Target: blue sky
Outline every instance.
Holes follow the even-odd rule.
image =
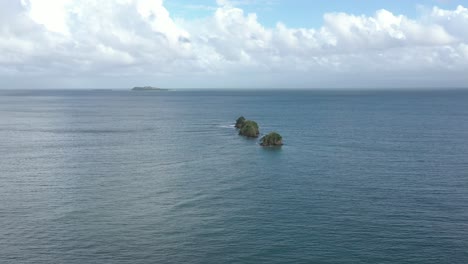
[[[334,12],[342,12],[357,15],[372,15],[378,10],[385,9],[395,14],[402,14],[412,18],[417,17],[435,6],[446,9],[453,9],[460,5],[468,6],[468,0],[457,1],[449,0],[240,0],[236,1],[232,1],[235,5],[241,8],[247,13],[256,13],[260,22],[267,26],[273,26],[280,21],[291,27],[320,27],[323,22],[323,14]],[[210,16],[217,5],[215,0],[168,0],[164,3],[173,16],[188,19]]]
[[[147,85],[171,88],[390,88],[452,87],[468,88],[468,0],[367,0],[295,1],[291,0],[100,0],[0,0],[0,88],[124,88]]]

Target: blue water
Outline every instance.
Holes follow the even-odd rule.
[[[0,91],[0,263],[439,263],[468,263],[468,91],[384,91],[380,92],[268,91],[186,91],[164,92],[92,91]],[[263,149],[255,141],[240,137],[232,126],[240,114],[257,121],[263,133],[278,131],[283,135],[285,145],[280,149]]]

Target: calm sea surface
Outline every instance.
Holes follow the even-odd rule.
[[[263,91],[251,92],[207,91],[141,92],[113,91],[0,91],[0,263],[425,263],[468,263],[468,91],[384,92]],[[285,146],[280,149],[262,149],[256,141],[240,137],[232,126],[239,115],[258,121],[262,133],[277,131],[283,135]]]

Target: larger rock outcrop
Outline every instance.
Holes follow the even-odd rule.
[[[260,134],[258,125],[255,121],[247,120],[246,121],[245,120],[240,128],[239,132],[239,136],[240,135],[253,138],[257,138]]]

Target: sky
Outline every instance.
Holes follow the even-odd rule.
[[[296,89],[360,88],[367,89],[398,88],[468,88],[468,1],[438,0],[342,0],[317,1],[303,0],[101,0],[0,0],[0,89],[58,89],[101,88],[126,89],[136,86],[150,85],[165,88],[229,88],[250,89],[273,88]]]

